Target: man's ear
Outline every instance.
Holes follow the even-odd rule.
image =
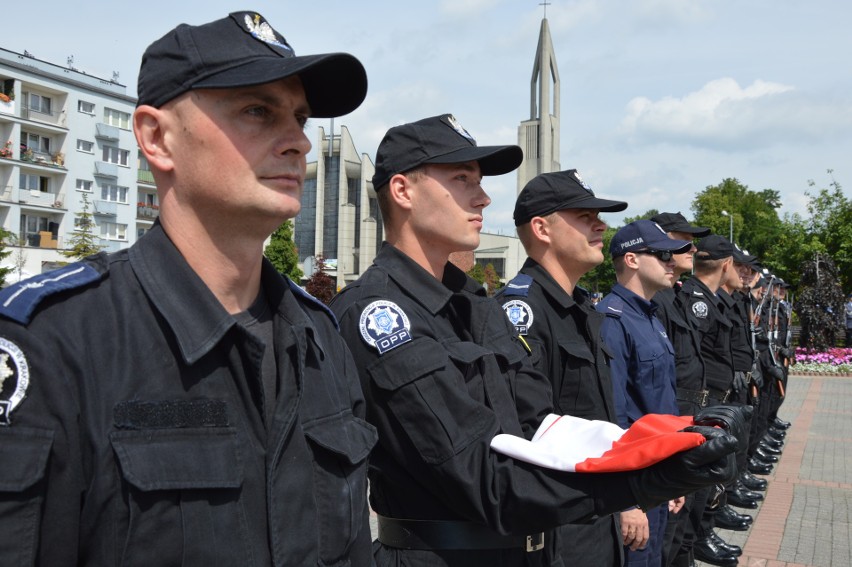
[[[404,210],[410,210],[412,207],[412,194],[414,189],[412,183],[405,174],[400,173],[392,176],[388,184],[389,197],[391,201]]]
[[[632,252],[628,252],[623,255],[623,261],[625,266],[629,268],[634,270],[638,269],[638,255]]]
[[[533,236],[536,240],[549,244],[551,242],[550,223],[544,217],[533,217],[530,221],[530,229]]]
[[[161,171],[169,171],[174,168],[172,158],[166,143],[166,126],[169,118],[163,110],[147,105],[141,105],[135,111],[133,117],[133,129],[139,147],[149,164],[155,169]]]

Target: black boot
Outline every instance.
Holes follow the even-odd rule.
[[[768,463],[764,463],[756,459],[752,458],[748,460],[747,468],[748,472],[754,474],[758,474],[765,475],[770,474],[772,470],[772,466]]]
[[[782,449],[774,447],[768,443],[762,442],[762,441],[758,444],[758,448],[767,454],[772,455],[778,456],[782,454]]]
[[[739,478],[743,485],[750,490],[755,491],[764,491],[767,489],[768,483],[765,479],[761,479],[753,475],[752,473],[746,471],[741,474]]]
[[[764,499],[764,495],[760,492],[750,490],[742,483],[740,479],[735,480],[735,486],[737,491],[741,493],[743,497],[754,500],[758,501],[762,501]]]
[[[737,557],[742,556],[742,550],[740,546],[729,544],[722,539],[715,531],[711,531],[710,535],[709,537],[715,541],[719,548]]]
[[[767,431],[767,435],[768,434],[780,440],[784,440],[786,436],[787,432],[784,430],[776,428],[770,426]]]
[[[768,435],[765,435],[758,444],[766,445],[775,449],[781,450],[784,446],[784,442],[776,439]]]
[[[717,510],[713,516],[716,527],[734,531],[747,531],[750,527],[753,520],[752,516],[745,514],[740,514],[735,511],[729,506],[723,506]]]
[[[765,463],[773,464],[778,462],[779,458],[775,455],[771,455],[765,452],[759,447],[753,452],[753,457]]]
[[[722,567],[736,567],[738,563],[737,556],[726,552],[719,547],[714,540],[708,537],[704,537],[695,541],[693,545],[693,552],[696,560]]]
[[[790,428],[792,424],[790,422],[779,419],[781,418],[776,417],[773,422],[772,425],[777,428],[782,430],[786,430]]]
[[[748,497],[743,491],[737,488],[735,488],[727,491],[727,503],[732,506],[749,509],[756,509],[758,506],[758,501]]]

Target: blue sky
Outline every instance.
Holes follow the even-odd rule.
[[[827,188],[829,167],[848,195],[852,195],[852,33],[852,3],[842,0],[714,0],[552,0],[547,10],[561,81],[561,166],[578,170],[599,196],[627,200],[630,208],[606,217],[614,224],[652,208],[681,211],[689,217],[694,194],[731,176],[754,190],[770,188],[781,192],[784,212],[804,212],[809,179]],[[380,137],[393,125],[451,111],[481,145],[516,143],[519,122],[528,119],[531,72],[543,10],[536,0],[467,0],[279,2],[242,5],[216,0],[186,3],[151,0],[125,8],[120,3],[96,1],[83,4],[48,0],[36,4],[5,3],[0,46],[60,65],[73,55],[76,69],[108,79],[115,70],[130,95],[134,95],[139,62],[146,45],[179,23],[203,23],[242,9],[258,9],[300,54],[345,50],[357,56],[366,66],[370,85],[366,102],[352,114],[335,120],[335,129],[346,124],[359,151],[373,156]],[[487,178],[484,185],[494,201],[486,212],[486,231],[511,233],[516,175]],[[316,143],[315,126],[329,127],[324,119],[310,124],[308,136]]]

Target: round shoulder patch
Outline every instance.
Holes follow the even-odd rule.
[[[359,320],[360,333],[366,343],[376,348],[381,354],[411,340],[409,319],[402,309],[392,301],[384,300],[378,300],[371,303],[363,310]]]
[[[699,301],[692,304],[692,311],[695,316],[702,319],[707,318],[708,314],[708,308],[707,304],[703,301]]]
[[[519,334],[526,335],[533,323],[533,312],[531,308],[526,302],[519,300],[512,300],[504,303],[503,308],[512,325],[514,325]]]
[[[18,346],[4,338],[0,337],[0,425],[8,425],[10,413],[20,404],[25,397],[29,382],[29,368],[25,356]]]

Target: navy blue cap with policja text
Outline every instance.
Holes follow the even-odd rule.
[[[643,219],[629,223],[617,231],[610,243],[610,254],[614,257],[622,256],[629,252],[634,252],[646,250],[655,250],[670,251],[677,254],[689,251],[693,245],[691,241],[678,240],[670,238],[665,231],[655,222]]]

